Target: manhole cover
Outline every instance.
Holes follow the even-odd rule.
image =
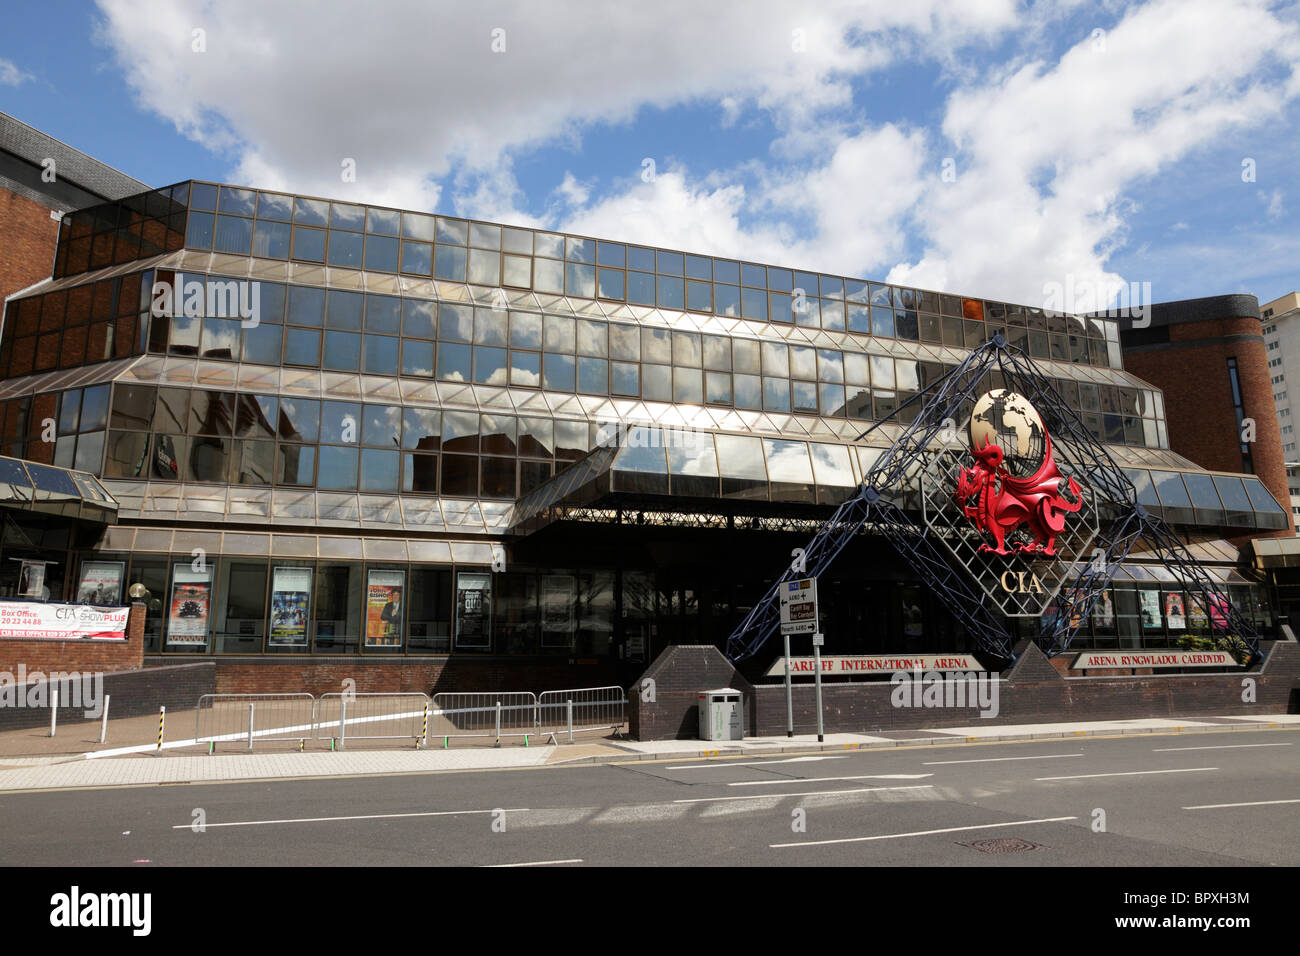
[[[1020,852],[1046,848],[1042,845],[1016,838],[998,838],[972,841],[958,844],[983,852],[996,854]]]

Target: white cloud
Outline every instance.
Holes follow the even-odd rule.
[[[1257,0],[1162,0],[1129,9],[1117,23],[1112,2],[1025,5],[1011,0],[825,2],[799,9],[781,0],[606,5],[597,18],[578,0],[443,3],[397,0],[362,8],[351,2],[300,6],[237,0],[202,5],[163,0],[142,11],[128,0],[101,0],[102,32],[141,103],[202,144],[229,157],[233,181],[412,208],[448,207],[459,214],[819,270],[875,276],[926,287],[1037,302],[1049,280],[1117,284],[1109,256],[1125,243],[1136,194],[1172,165],[1229,136],[1249,140],[1300,93],[1300,38],[1295,23]],[[554,145],[574,151],[611,124],[619,126],[627,166],[575,171],[531,168],[527,197],[515,175],[533,150]],[[701,105],[714,109],[718,127],[637,137],[642,111]],[[747,144],[759,128],[771,128],[770,141],[734,154],[724,168],[707,168],[691,153],[691,136],[727,135]],[[1050,53],[1062,23],[1079,34],[1064,54]],[[932,92],[914,81],[918,63],[935,77]],[[658,176],[642,181],[641,156],[654,157]],[[1282,208],[1282,192],[1261,193],[1269,213]],[[898,67],[909,85],[898,98],[889,69]],[[206,53],[191,51],[194,29],[206,30]],[[356,183],[339,178],[344,159],[356,161]],[[943,181],[942,159],[955,158],[956,181]],[[495,28],[504,29],[505,52],[491,51]]]
[[[34,79],[32,75],[22,70],[9,60],[0,57],[0,86],[18,86],[27,81]]]
[[[929,288],[981,290],[986,295],[1034,303],[1042,300],[1044,283],[1067,281],[1108,285],[1121,279],[1105,266],[1110,252],[1125,241],[1125,217],[1134,209],[1125,195],[1198,147],[1277,117],[1288,99],[1296,95],[1297,31],[1258,3],[1215,0],[1165,0],[1133,10],[1107,32],[1101,51],[1086,37],[1055,64],[1031,63],[998,80],[964,89],[949,97],[942,130],[958,149],[958,180],[929,187],[916,212],[928,242],[919,260],[894,268],[888,278]],[[1257,66],[1265,61],[1287,73],[1280,79],[1261,78]],[[1147,282],[1148,275],[1127,278]]]
[[[128,0],[98,0],[104,17],[101,32],[142,103],[201,144],[230,153],[241,179],[253,175],[297,190],[416,206],[438,195],[429,178],[498,167],[509,153],[570,138],[594,123],[626,123],[641,109],[699,102],[768,109],[787,130],[808,125],[819,111],[850,103],[849,79],[886,63],[898,53],[880,39],[912,32],[936,48],[1007,29],[1014,24],[1014,0],[983,0],[952,7],[937,0],[911,2],[837,0],[795,12],[782,0],[735,0],[702,4],[689,0],[605,5],[598,17],[580,0],[540,4],[527,0],[429,5],[421,0],[396,0],[368,7],[353,3],[269,4],[256,0],[232,0],[200,7],[178,0],[141,6]],[[340,182],[339,163],[349,156],[357,161],[357,183]],[[492,52],[493,29],[504,29],[505,52]],[[193,52],[193,30],[203,29],[206,52]],[[803,52],[792,49],[795,29],[804,30]],[[651,143],[647,153],[667,154],[669,143]],[[872,42],[850,42],[859,34]]]

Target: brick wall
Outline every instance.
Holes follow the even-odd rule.
[[[1292,520],[1280,431],[1260,319],[1255,315],[1170,324],[1169,343],[1202,343],[1173,349],[1125,351],[1123,357],[1125,369],[1163,390],[1171,449],[1208,470],[1242,472],[1240,445],[1227,363],[1229,357],[1236,358],[1245,416],[1256,422],[1255,441],[1250,447],[1254,470]],[[1294,525],[1288,531],[1262,532],[1262,537],[1286,537],[1294,534]],[[1234,336],[1250,337],[1233,341],[1211,341]]]
[[[4,237],[0,245],[0,299],[50,276],[52,269],[59,228],[58,221],[50,219],[50,208],[0,187],[0,236]]]
[[[126,641],[81,639],[61,640],[6,638],[0,637],[0,671],[17,674],[20,663],[28,673],[35,671],[47,672],[56,671],[100,672],[107,673],[141,668],[143,664],[143,634],[145,611],[144,605],[132,605],[128,618]]]
[[[110,719],[158,713],[163,705],[171,712],[193,710],[200,696],[214,692],[214,666],[210,661],[202,663],[139,669],[103,674],[102,693],[111,698],[109,709]],[[48,725],[50,720],[48,686],[45,692],[46,705],[41,707],[15,706],[0,707],[0,730],[6,730]],[[75,707],[68,706],[68,688],[60,702],[58,720],[60,724],[98,718],[102,712],[102,698],[89,719],[85,699]],[[20,690],[29,695],[33,681]]]
[[[532,691],[616,685],[614,662],[568,663],[568,659],[505,657],[477,658],[459,656],[370,658],[351,656],[304,658],[270,655],[254,657],[211,657],[215,670],[215,693],[310,693],[315,695],[340,692],[345,679],[354,680],[356,693],[389,692]],[[143,661],[146,667],[174,664],[176,657],[150,656]]]
[[[981,718],[978,707],[956,708],[894,707],[890,682],[823,683],[823,724],[825,733],[909,730],[939,727],[1171,717],[1262,714],[1295,712],[1300,703],[1300,644],[1280,641],[1272,646],[1261,670],[1249,673],[1064,678],[1033,644],[1026,647],[1014,667],[1000,676],[997,717]],[[630,734],[637,740],[692,738],[698,735],[697,691],[731,685],[745,694],[747,735],[782,737],[787,730],[784,684],[747,685],[715,647],[677,646],[666,649],[644,674],[655,681],[655,702],[645,702],[635,689],[629,695]],[[815,689],[811,683],[795,683],[793,695],[795,733],[814,733],[816,728]],[[1242,701],[1243,675],[1256,681],[1255,703]]]

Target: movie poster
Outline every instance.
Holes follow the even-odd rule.
[[[570,646],[575,631],[574,610],[576,602],[575,584],[572,575],[544,575],[542,581],[542,647]]]
[[[1160,598],[1160,592],[1155,590],[1145,590],[1139,590],[1140,606],[1140,613],[1143,629],[1160,629],[1162,625]]]
[[[1108,589],[1101,592],[1094,605],[1094,619],[1097,627],[1105,629],[1114,628],[1114,605],[1111,591]]]
[[[312,583],[312,568],[278,567],[273,569],[269,639],[269,644],[277,646],[306,646]]]
[[[85,561],[81,567],[81,576],[75,601],[79,603],[103,606],[122,604],[122,587],[125,563],[118,561]]]
[[[1208,624],[1208,618],[1204,604],[1205,599],[1202,593],[1193,592],[1188,597],[1187,602],[1191,627],[1194,631],[1205,631]]]
[[[167,643],[175,645],[205,645],[207,641],[208,621],[211,603],[212,575],[210,566],[196,572],[191,564],[178,564],[174,566],[168,619]]]
[[[400,647],[402,643],[404,611],[403,601],[405,572],[398,570],[372,570],[368,572],[366,624],[366,647]]]
[[[486,649],[491,647],[491,579],[488,574],[470,573],[458,573],[456,599],[456,647]]]
[[[1185,630],[1186,622],[1184,599],[1181,592],[1166,592],[1164,596],[1165,606],[1165,616],[1170,630]]]
[[[44,598],[45,561],[22,560],[21,565],[20,576],[19,597]]]

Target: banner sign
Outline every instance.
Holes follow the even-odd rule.
[[[210,567],[196,572],[190,564],[176,564],[174,568],[169,613],[167,639],[167,644],[206,645],[211,600],[212,576]]]
[[[307,630],[310,613],[310,604],[313,572],[311,568],[285,567],[273,568],[269,644],[280,646],[302,646],[307,644]]]
[[[367,596],[366,643],[367,647],[399,647],[402,642],[403,601],[405,574],[402,570],[370,570],[368,574]]]
[[[83,639],[114,640],[125,640],[129,607],[94,607],[83,605],[0,601],[0,638],[31,638],[57,640]]]
[[[1099,651],[1081,652],[1070,665],[1071,669],[1124,668],[1227,667],[1241,666],[1235,657],[1227,651],[1160,650],[1156,651]]]
[[[837,676],[867,674],[891,674],[902,671],[985,671],[984,667],[971,654],[927,654],[916,655],[822,656],[821,661],[823,676]],[[815,671],[814,657],[791,657],[791,676],[812,675]],[[785,677],[785,660],[783,656],[778,658],[767,673],[767,677]]]

